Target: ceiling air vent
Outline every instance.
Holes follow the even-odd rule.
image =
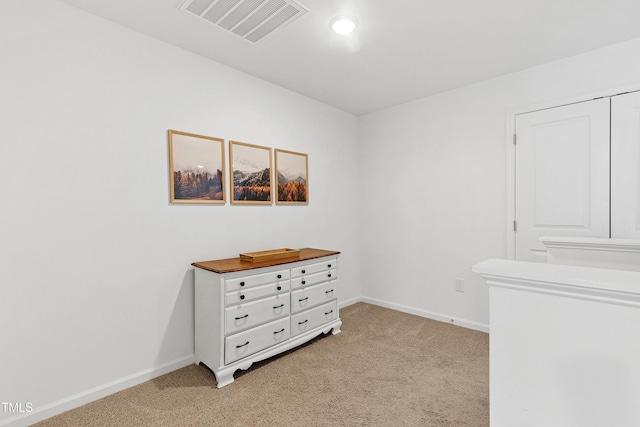
[[[179,8],[186,11],[235,34],[255,43],[278,28],[282,27],[305,14],[308,10],[292,0],[186,0]]]

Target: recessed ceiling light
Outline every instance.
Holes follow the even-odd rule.
[[[339,17],[334,19],[331,23],[331,27],[333,31],[339,34],[344,35],[353,32],[356,26],[356,22],[355,19],[348,17]]]

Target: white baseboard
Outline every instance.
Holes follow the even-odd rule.
[[[359,302],[363,302],[415,315],[463,327],[465,328],[479,331],[489,333],[489,325],[449,316],[442,314],[394,303],[367,297],[358,297],[346,301],[340,304],[341,308]]]
[[[357,297],[344,301],[340,301],[339,304],[339,308],[343,308],[354,304],[359,302],[363,302],[363,301],[362,297]]]
[[[59,400],[34,409],[32,412],[24,413],[8,419],[0,420],[0,427],[4,426],[19,427],[28,426],[75,408],[139,384],[184,367],[194,363],[194,355],[189,355],[166,363],[156,367],[147,369],[108,383],[93,388]]]

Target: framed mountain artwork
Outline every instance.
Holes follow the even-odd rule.
[[[299,153],[285,150],[275,149],[276,185],[276,204],[308,204],[309,197],[308,188],[308,158],[307,154]]]
[[[170,130],[168,132],[169,144],[170,192],[170,203],[180,203],[225,204],[226,200],[225,186],[225,169],[224,140],[217,138]]]
[[[272,204],[271,157],[271,148],[234,141],[229,141],[230,163],[230,176],[232,184],[231,193],[231,204]]]

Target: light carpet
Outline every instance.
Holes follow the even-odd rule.
[[[38,423],[37,427],[80,426],[88,427],[109,426],[388,426],[478,427],[489,426],[489,339],[487,334],[364,303],[357,303],[339,311],[343,324],[341,333],[318,338],[303,346],[254,365],[249,370],[237,372],[235,382],[218,390],[213,373],[204,366],[189,366]]]

